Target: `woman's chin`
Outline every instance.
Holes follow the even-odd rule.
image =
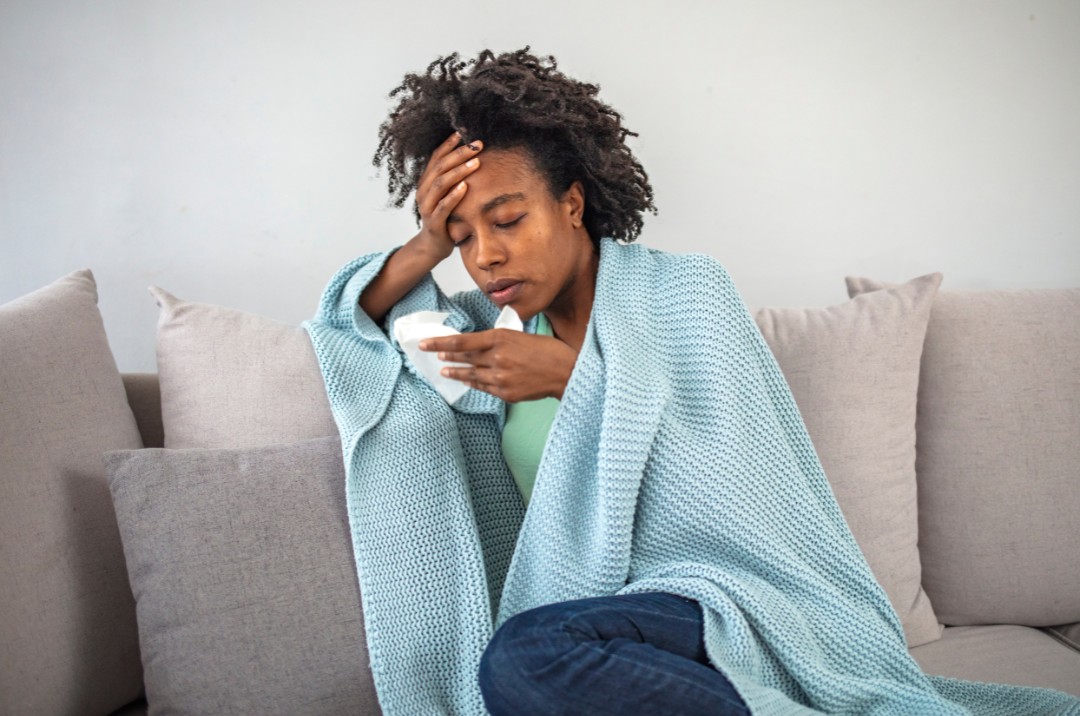
[[[530,308],[522,303],[521,301],[512,301],[502,305],[504,307],[509,306],[516,312],[523,324],[526,323],[539,313],[540,311]]]

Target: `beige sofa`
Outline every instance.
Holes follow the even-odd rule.
[[[0,308],[0,714],[135,714],[152,713],[287,714],[379,713],[370,673],[343,495],[340,448],[310,345],[303,329],[227,308],[184,301],[153,287],[161,311],[157,334],[158,373],[119,374],[99,315],[93,275],[83,269]],[[824,308],[752,310],[791,386],[841,507],[863,552],[902,620],[912,654],[927,673],[1054,688],[1080,695],[1080,289],[1002,292],[939,291],[940,273],[893,285],[848,278],[849,300]]]

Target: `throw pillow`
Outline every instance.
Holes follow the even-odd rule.
[[[367,656],[362,611],[345,505],[343,460],[337,436],[261,448],[112,451],[104,459],[119,522],[131,584],[135,597],[148,703],[154,712],[197,714],[338,714],[379,713]]]
[[[881,293],[864,296],[824,308],[757,308],[753,314],[791,389],[839,505],[864,556],[902,621],[909,648],[940,639],[942,630],[921,583],[915,468],[915,420],[920,356],[931,306],[942,276],[936,272]]]
[[[16,714],[107,714],[136,698],[142,689],[134,602],[127,582],[123,552],[101,460],[102,450],[140,448],[142,444],[106,334],[97,303],[96,283],[90,269],[72,273],[34,292],[0,306],[0,652],[0,712]]]
[[[157,334],[157,358],[165,448],[252,447],[338,434],[311,342],[303,329],[242,311],[181,300],[154,285],[149,289],[161,308]]]
[[[1080,621],[1080,487],[1077,474],[1080,446],[1080,289],[940,292],[934,303],[923,355],[917,421],[920,536],[924,586],[942,623],[950,625],[1011,624],[1050,626]],[[888,285],[863,278],[848,278],[849,294],[870,295]]]

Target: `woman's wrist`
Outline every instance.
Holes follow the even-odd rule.
[[[429,238],[426,233],[422,230],[409,240],[405,245],[419,256],[424,257],[425,261],[430,262],[430,268],[433,268],[447,258],[453,253],[453,245],[446,242],[441,244]]]
[[[390,253],[378,274],[364,289],[358,299],[358,304],[372,319],[378,325],[392,307],[421,281],[441,260],[417,235]]]

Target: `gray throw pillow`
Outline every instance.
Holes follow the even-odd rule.
[[[329,437],[261,448],[113,451],[104,456],[136,603],[147,698],[152,713],[197,714],[379,714],[367,653],[362,611],[345,503],[343,461],[338,437]]]
[[[1015,624],[1040,627],[1080,622],[1080,312],[1080,288],[1009,291],[993,290],[940,292],[934,302],[923,354],[917,420],[920,539],[924,587],[941,622],[948,625]],[[848,277],[849,294],[867,297],[891,285],[869,279]]]
[[[97,288],[90,269],[74,272],[30,294],[0,306],[0,714],[107,714],[138,697],[142,686],[134,602],[128,586],[121,543],[101,460],[103,450],[140,448],[142,444],[106,335],[97,303]]]
[[[301,328],[242,311],[206,304],[184,301],[157,287],[149,288],[160,307],[157,335],[157,360],[165,448],[253,447],[338,434],[318,365],[308,334]]]
[[[921,583],[915,464],[916,454],[915,425],[920,356],[931,307],[942,277],[938,272],[917,278],[899,287],[822,308],[759,308],[752,312],[789,385],[839,505],[871,569],[900,617],[909,648],[940,639],[943,632]]]

